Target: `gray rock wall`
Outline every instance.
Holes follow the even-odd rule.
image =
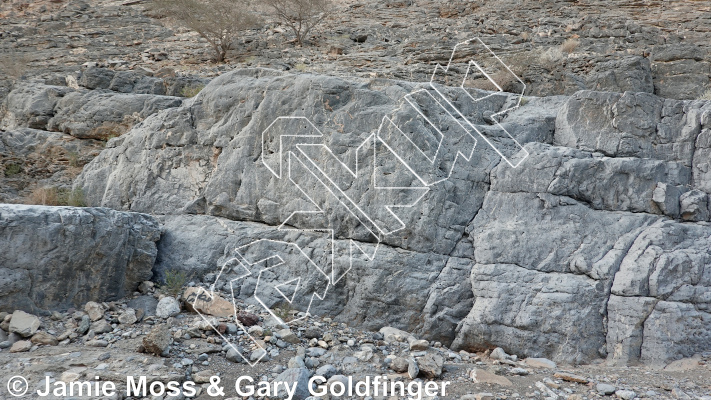
[[[140,282],[151,278],[153,265],[157,254],[156,243],[160,236],[160,227],[154,219],[147,215],[121,212],[103,208],[50,207],[0,204],[0,302],[0,311],[11,312],[16,309],[37,313],[76,306],[80,306],[89,301],[107,301],[121,298],[134,292]]]
[[[480,138],[469,163],[459,159],[447,180],[432,185],[415,206],[396,210],[406,228],[384,236],[375,261],[358,261],[315,310],[367,328],[391,325],[468,350],[498,346],[522,356],[544,356],[567,362],[586,362],[603,356],[620,363],[637,362],[662,363],[706,349],[703,330],[711,328],[706,312],[705,277],[711,269],[706,253],[711,246],[709,219],[708,129],[711,106],[709,102],[666,100],[647,93],[580,92],[570,97],[528,98],[523,106],[506,114],[499,127],[488,116],[515,104],[515,97],[501,93],[473,103],[455,89],[441,88],[451,101],[492,142],[491,146]],[[279,116],[306,116],[324,135],[321,140],[345,163],[373,161],[356,150],[387,114],[405,132],[415,133],[421,150],[436,147],[438,135],[401,98],[422,86],[396,81],[357,82],[307,74],[289,75],[267,70],[243,70],[221,75],[186,105],[152,115],[126,135],[110,141],[107,149],[86,167],[76,182],[93,205],[159,214],[167,230],[160,243],[156,272],[179,267],[205,274],[227,261],[235,247],[265,237],[302,243],[316,263],[326,262],[326,234],[276,229],[294,212],[309,208],[309,198],[330,216],[338,248],[354,240],[367,250],[376,243],[359,221],[304,170],[293,180],[275,176],[261,161],[262,145],[267,151],[265,161],[275,167],[290,160],[279,158],[278,134],[315,133],[312,127],[282,125],[272,134],[267,128]],[[343,190],[362,207],[377,213],[378,202],[396,202],[406,197],[383,195],[366,181],[348,180]],[[444,163],[432,166],[416,151],[407,152],[406,163],[428,180],[443,177],[443,166],[467,145],[466,141],[442,149]],[[416,183],[396,162],[379,164],[378,180],[409,187]],[[531,154],[515,169],[503,161],[492,146],[509,155],[518,148],[503,132],[504,127]],[[341,180],[330,154],[316,152],[312,159]],[[296,217],[288,220],[291,228],[316,229],[314,218]],[[456,132],[457,126],[443,115],[432,117],[448,132]],[[635,255],[651,248],[663,258]],[[255,286],[248,279],[239,286],[246,293]],[[377,223],[387,224],[389,216],[382,212]],[[294,190],[297,182],[305,191]]]

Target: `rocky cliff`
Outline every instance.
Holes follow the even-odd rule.
[[[157,251],[155,242],[160,238],[160,227],[151,216],[99,208],[53,207],[1,204],[0,209],[0,246],[3,250],[0,254],[0,311],[10,312],[18,309],[47,314],[52,310],[81,306],[89,301],[108,301],[120,299],[133,293],[140,282],[150,279]]]
[[[390,324],[467,350],[499,346],[518,355],[551,357],[565,362],[585,362],[602,356],[621,364],[638,361],[661,363],[698,352],[706,347],[711,318],[708,295],[711,278],[710,172],[711,102],[664,99],[649,93],[581,91],[569,97],[525,97],[518,108],[516,95],[477,93],[475,102],[455,88],[438,87],[463,115],[429,115],[420,108],[402,99],[421,89],[435,96],[431,86],[388,80],[350,81],[332,77],[255,69],[234,71],[214,79],[196,98],[149,116],[123,136],[110,140],[106,149],[84,168],[76,183],[92,205],[159,215],[166,231],[158,245],[157,273],[174,268],[202,271],[209,281],[236,249],[263,238],[298,243],[309,251],[313,261],[326,263],[331,253],[322,250],[330,237],[321,227],[333,228],[335,249],[356,245],[363,255],[379,248],[374,259],[358,256],[327,297],[312,309],[371,329]],[[358,164],[374,163],[372,180],[348,178],[344,171]],[[291,218],[307,208],[337,216],[317,227],[311,218]],[[314,125],[272,124],[281,116],[302,117]],[[329,192],[313,171],[332,177],[340,192]],[[273,169],[285,165],[304,173],[289,179]],[[404,152],[393,158],[399,150],[369,140],[374,132]],[[348,210],[355,208],[375,217],[369,223]],[[388,214],[381,205],[409,204]],[[281,138],[307,135],[298,143],[282,142]],[[381,227],[395,227],[390,234],[372,234]],[[407,190],[385,190],[376,181]],[[242,293],[255,284],[248,279],[241,284]],[[489,116],[506,110],[498,124]],[[292,145],[294,159],[281,151]],[[385,116],[397,129],[382,126]],[[460,156],[473,148],[468,161]]]

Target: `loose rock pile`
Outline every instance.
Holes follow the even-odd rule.
[[[175,298],[155,290],[151,282],[145,282],[129,300],[105,303],[88,302],[82,309],[70,309],[66,313],[54,312],[50,317],[40,317],[20,311],[0,314],[0,356],[3,379],[20,373],[31,382],[31,390],[44,390],[44,374],[49,375],[50,382],[88,380],[114,381],[125,394],[126,376],[147,376],[148,382],[191,381],[197,384],[197,398],[204,398],[211,377],[219,376],[227,387],[226,397],[237,399],[234,388],[226,384],[245,374],[262,381],[299,382],[296,399],[312,399],[305,387],[307,379],[317,374],[327,379],[326,387],[338,382],[344,385],[354,385],[368,377],[380,376],[387,382],[450,382],[446,397],[438,396],[424,398],[493,399],[538,398],[555,399],[589,399],[611,396],[621,399],[704,398],[705,386],[711,383],[710,354],[673,363],[662,371],[561,366],[545,358],[530,358],[521,360],[499,348],[475,354],[464,351],[455,352],[436,342],[428,342],[396,328],[384,327],[377,332],[360,331],[326,317],[320,318],[310,317],[288,325],[254,306],[238,302],[238,319],[201,314],[212,320],[210,325],[197,314],[179,310],[161,315],[159,304],[178,302]],[[240,354],[246,355],[254,366],[250,366]],[[294,310],[286,318],[299,317]],[[165,398],[183,399],[182,395]],[[691,380],[689,374],[700,377]]]

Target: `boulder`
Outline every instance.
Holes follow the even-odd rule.
[[[20,310],[16,310],[12,315],[9,327],[9,331],[16,333],[23,337],[29,337],[35,334],[40,326],[41,322],[37,316],[30,314]]]
[[[180,304],[176,298],[170,296],[166,296],[161,299],[158,303],[156,307],[156,316],[163,318],[167,318],[172,317],[179,314],[181,309]]]
[[[183,295],[186,307],[189,311],[198,312],[218,317],[229,317],[235,315],[235,306],[229,301],[224,299],[219,295],[202,288],[189,287],[184,291]]]
[[[304,368],[290,368],[278,375],[275,379],[276,382],[283,382],[290,386],[296,385],[296,389],[292,398],[296,400],[303,400],[310,396],[309,386],[308,380],[311,375],[308,369]],[[285,391],[283,390],[278,393],[277,398],[283,398],[287,397]]]
[[[104,311],[103,306],[95,302],[91,301],[84,305],[84,310],[92,321],[97,321],[104,317]]]
[[[418,359],[419,375],[427,379],[435,379],[440,377],[442,373],[442,369],[444,364],[444,359],[441,355],[434,353],[429,353],[424,356]]]
[[[13,344],[10,348],[10,352],[13,353],[25,352],[29,351],[32,347],[32,343],[31,342],[26,340],[21,340],[23,341],[18,341]]]
[[[151,277],[153,264],[157,253],[155,243],[160,236],[160,229],[156,221],[148,215],[122,212],[101,208],[52,207],[2,204],[0,208],[0,272],[0,310],[7,311],[18,309],[34,312],[83,306],[88,301],[107,301],[116,300],[133,292],[139,283]]]
[[[30,341],[35,344],[55,346],[59,343],[56,337],[46,332],[38,332],[33,335]]]
[[[164,324],[160,324],[151,329],[151,331],[143,338],[142,343],[144,350],[149,353],[159,356],[165,352],[172,341],[169,327]]]
[[[507,378],[479,368],[476,368],[471,371],[469,375],[474,383],[486,384],[490,384],[504,386],[513,386],[513,383]]]

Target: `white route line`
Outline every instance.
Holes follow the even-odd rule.
[[[251,262],[243,254],[245,248],[267,242],[296,247],[300,255],[307,259],[307,265],[314,267],[325,277],[326,286],[322,294],[312,292],[308,307],[303,316],[290,322],[309,317],[314,299],[323,300],[329,288],[339,282],[352,267],[355,248],[369,261],[373,261],[383,237],[401,230],[407,226],[392,209],[414,207],[428,193],[430,187],[449,179],[460,156],[469,163],[475,151],[477,140],[465,126],[434,96],[426,89],[420,89],[404,96],[404,102],[392,112],[397,112],[407,103],[436,131],[439,137],[437,148],[432,158],[423,150],[387,116],[383,117],[377,132],[371,134],[355,149],[355,169],[351,168],[337,157],[329,147],[322,143],[307,143],[311,140],[325,136],[307,117],[283,116],[277,117],[262,133],[262,145],[260,157],[263,164],[277,179],[282,179],[284,158],[287,157],[288,178],[305,197],[315,206],[316,210],[293,211],[278,227],[277,231],[300,231],[323,232],[330,234],[331,256],[331,277],[308,256],[298,244],[270,239],[258,239],[235,249],[237,257],[228,259],[223,265],[209,291],[202,288],[198,291],[214,299],[215,285],[219,280],[228,264],[236,260],[246,273],[229,280],[235,321],[255,345],[265,351],[253,363],[217,329],[207,317],[198,311],[199,315],[252,367],[266,355],[266,351],[237,319],[234,286],[240,280],[256,274],[249,267],[276,260],[275,264],[259,270],[253,297],[277,321],[284,323],[260,298],[258,291],[263,273],[280,266],[287,265],[283,258],[276,254]],[[446,68],[436,64],[429,85],[449,107],[453,109],[464,121],[512,167],[516,168],[530,154],[498,121],[500,115],[519,107],[525,88],[523,81],[486,45],[478,37],[455,45]],[[515,105],[490,116],[525,154],[515,165],[434,85],[438,70],[446,74],[453,62],[458,47],[470,44],[476,40],[524,86]],[[309,214],[326,216],[324,210],[292,176],[292,159],[296,160],[322,186],[326,193],[334,197],[377,240],[372,254],[366,251],[352,239],[349,240],[349,268],[337,277],[335,258],[336,248],[335,230],[328,226],[304,229],[286,227],[288,223],[297,215]],[[358,150],[369,144],[373,147],[373,171],[368,189],[379,190],[422,190],[422,194],[405,204],[391,204],[381,205],[400,225],[396,230],[388,230],[376,223],[345,191],[305,150],[311,147],[319,147],[326,152],[355,179],[363,179],[359,166]],[[419,93],[425,93],[474,141],[469,152],[458,150],[446,177],[428,183],[426,179],[407,163],[381,136],[384,127],[391,125],[403,136],[435,167],[446,135],[420,109],[412,97]],[[376,183],[377,157],[377,143],[382,144],[423,186],[398,187],[381,186]],[[311,127],[317,134],[304,134],[296,133],[279,135],[278,168],[266,161],[265,156],[268,131],[277,123],[285,120],[296,120],[307,123],[304,127]],[[272,287],[291,305],[295,299],[302,282],[300,276]],[[495,92],[476,100],[463,86],[474,65],[500,92],[504,91],[475,60],[470,60],[462,82],[458,87],[474,102],[493,96]],[[309,162],[311,169],[295,152],[284,149],[284,138],[296,139],[293,145]],[[278,287],[298,282],[290,299]],[[297,139],[305,139],[305,143],[299,143]],[[200,295],[196,295],[194,306]]]
[[[524,82],[485,44],[479,38],[476,38],[461,42],[455,45],[449,61],[446,67],[443,67],[439,64],[436,65],[430,81],[430,85],[450,107],[454,109],[480,137],[496,151],[499,156],[513,168],[517,168],[524,159],[528,157],[529,153],[500,123],[498,116],[512,110],[519,108],[526,86]],[[490,116],[496,123],[525,154],[516,164],[512,163],[468,118],[456,107],[451,103],[443,93],[439,90],[435,84],[435,79],[437,75],[437,71],[442,70],[444,74],[449,70],[450,66],[454,64],[454,58],[458,47],[472,43],[473,41],[477,41],[512,75],[520,82],[523,87],[515,106],[510,107],[502,111],[495,113]],[[464,84],[470,72],[472,65],[485,75],[488,80],[495,85],[499,92],[503,92],[502,88],[474,60],[470,60],[464,77],[461,83],[458,87],[474,102],[480,101],[496,94],[495,92],[481,98],[476,99],[465,89]]]

